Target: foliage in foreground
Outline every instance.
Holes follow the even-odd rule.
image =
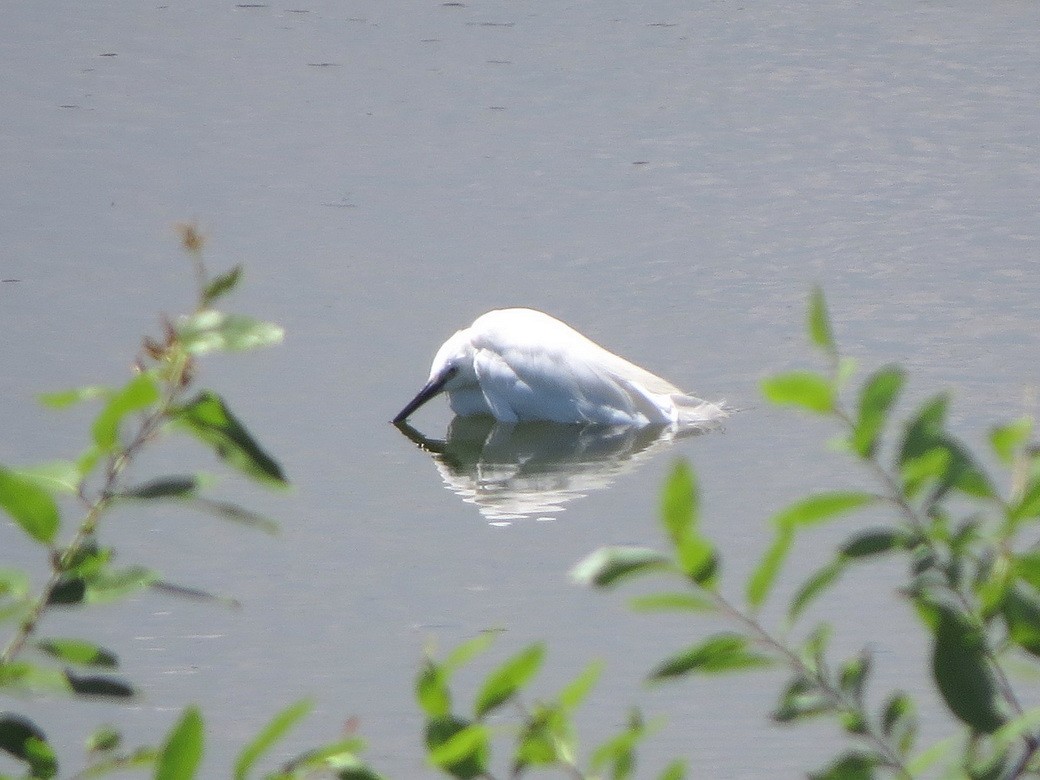
[[[723,616],[730,626],[668,656],[648,676],[659,683],[698,674],[743,673],[770,666],[788,670],[771,717],[786,724],[821,717],[836,720],[849,740],[814,778],[912,777],[938,771],[952,777],[1015,778],[1040,773],[1040,708],[1027,707],[1008,670],[1012,662],[1036,664],[1040,653],[1040,549],[1035,538],[1040,510],[1040,461],[1029,419],[995,428],[988,443],[1010,486],[1006,490],[946,428],[947,396],[933,396],[898,427],[891,419],[906,378],[901,368],[887,365],[852,390],[853,365],[839,355],[819,290],[809,306],[809,337],[827,361],[827,372],[787,372],[764,382],[766,399],[830,418],[841,431],[840,444],[876,481],[876,491],[837,490],[813,494],[773,516],[774,541],[746,584],[740,605],[721,591],[721,552],[700,529],[696,478],[686,463],[677,464],[662,493],[661,520],[667,543],[663,550],[640,547],[601,548],[573,567],[573,580],[603,589],[640,577],[665,578],[667,588],[631,599],[636,611]],[[44,614],[109,601],[151,588],[201,599],[216,596],[166,583],[155,569],[115,564],[114,550],[100,541],[100,524],[111,508],[143,502],[171,501],[270,532],[274,523],[256,512],[206,498],[203,477],[175,475],[130,482],[127,470],[143,449],[178,431],[210,447],[232,469],[268,487],[286,484],[280,466],[257,442],[220,396],[195,387],[199,354],[251,348],[280,341],[280,328],[213,308],[241,279],[240,268],[211,279],[201,261],[202,237],[186,225],[181,238],[196,267],[198,308],[178,321],[163,321],[161,340],[145,339],[134,376],[120,388],[91,387],[43,396],[42,402],[55,408],[88,401],[100,403],[87,450],[74,460],[0,470],[0,507],[40,548],[50,572],[38,591],[25,571],[0,567],[0,623],[11,628],[0,658],[0,692],[125,700],[135,695],[133,684],[117,676],[117,654],[86,639],[39,635]],[[619,734],[581,756],[574,716],[603,670],[595,661],[553,697],[527,701],[525,692],[544,661],[545,647],[532,644],[488,672],[470,706],[460,710],[451,690],[453,675],[491,645],[485,633],[437,659],[429,652],[416,679],[416,696],[425,720],[425,742],[429,765],[455,778],[493,778],[493,766],[506,765],[509,778],[551,768],[570,778],[634,777],[638,743],[654,730],[634,709]],[[898,591],[915,609],[931,651],[931,681],[960,728],[936,745],[918,747],[916,705],[905,691],[867,697],[873,661],[868,651],[837,661],[828,654],[831,624],[801,625],[809,607],[851,568],[896,556],[908,572]],[[118,732],[103,726],[90,737],[82,779],[135,769],[165,780],[197,778],[205,743],[202,714],[189,705],[160,745],[126,749]],[[888,522],[854,534],[793,594],[782,626],[770,629],[759,618],[798,534],[868,507]],[[265,778],[333,777],[362,780],[380,777],[359,757],[365,744],[350,732],[266,772]],[[29,778],[57,777],[58,759],[44,729],[21,714],[0,713],[0,749],[22,763]],[[232,772],[236,780],[257,775],[260,762],[312,708],[302,700],[281,711],[241,750]],[[686,766],[677,760],[658,775],[663,780],[685,778]],[[62,506],[79,505],[78,523],[70,527]],[[508,758],[493,759],[508,739]]]

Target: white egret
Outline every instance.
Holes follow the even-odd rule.
[[[435,354],[428,382],[392,421],[399,425],[424,403],[444,391],[452,409],[458,416],[489,415],[508,423],[531,420],[546,420],[561,423],[638,426],[655,425],[702,426],[728,415],[724,405],[695,398],[667,381],[603,348],[562,322],[542,312],[522,307],[490,311],[450,337]]]

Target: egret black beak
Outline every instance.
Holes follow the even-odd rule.
[[[392,420],[395,425],[404,421],[416,410],[442,391],[445,385],[457,372],[457,368],[452,368],[441,375],[430,380],[419,392]]]

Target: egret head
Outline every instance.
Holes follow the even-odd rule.
[[[473,366],[474,347],[468,333],[468,328],[457,332],[442,345],[434,357],[428,381],[419,392],[394,418],[392,422],[400,423],[407,419],[414,411],[441,392],[449,392],[467,385],[476,384],[476,377]]]

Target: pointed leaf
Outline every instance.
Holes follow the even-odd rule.
[[[232,291],[237,286],[242,276],[243,268],[240,263],[227,272],[218,276],[210,281],[206,286],[203,292],[203,303],[207,307],[219,298]]]
[[[583,702],[597,682],[602,673],[604,666],[601,661],[591,661],[583,671],[562,689],[557,698],[561,708],[568,712],[573,711]]]
[[[655,681],[683,675],[693,672],[712,674],[773,665],[772,659],[749,650],[746,638],[733,634],[718,634],[666,660],[651,672],[649,679]]]
[[[837,355],[837,350],[823,293],[819,286],[815,286],[810,296],[807,322],[810,339],[813,344],[830,356]]]
[[[675,465],[664,486],[661,502],[661,516],[666,531],[673,544],[677,545],[690,536],[696,527],[698,516],[698,496],[695,478],[692,470],[687,462],[679,461]]]
[[[776,535],[772,543],[755,569],[748,581],[746,596],[748,603],[752,609],[756,609],[764,603],[792,546],[794,535],[793,525],[789,523],[778,527]]]
[[[451,710],[451,697],[447,682],[447,676],[443,669],[428,658],[423,664],[416,681],[416,698],[421,707],[429,718],[440,718],[447,717]]]
[[[114,668],[118,666],[118,659],[115,654],[96,645],[82,640],[62,638],[50,638],[36,642],[36,647],[42,651],[66,663],[107,668]]]
[[[0,749],[30,765],[31,777],[48,779],[56,776],[58,769],[57,758],[44,733],[31,721],[14,714],[5,713],[0,715]]]
[[[290,705],[277,713],[257,735],[242,750],[237,757],[234,768],[234,774],[235,780],[245,780],[254,765],[267,752],[313,709],[313,704],[310,700],[304,699]]]
[[[477,719],[483,718],[487,714],[511,699],[523,688],[538,671],[544,658],[545,646],[539,643],[531,645],[502,664],[486,678],[475,700],[474,712]]]
[[[1028,443],[1033,431],[1033,420],[1029,417],[1023,417],[1007,424],[994,428],[990,434],[990,442],[994,452],[1005,466],[1012,465],[1019,451]]]
[[[206,309],[189,316],[179,321],[176,327],[177,335],[184,349],[191,354],[201,354],[214,351],[242,351],[276,344],[282,341],[285,331],[275,324],[260,321],[243,315],[229,314],[210,309]]]
[[[815,494],[791,504],[772,518],[774,524],[778,529],[790,526],[811,526],[875,503],[879,500],[877,496],[869,493],[852,491],[829,491]]]
[[[570,573],[570,577],[576,584],[600,587],[610,587],[627,576],[669,569],[670,559],[658,551],[640,547],[609,547],[596,550],[574,566]]]
[[[202,717],[197,707],[187,707],[180,720],[170,732],[158,758],[154,780],[191,780],[195,777],[202,759],[204,734]]]
[[[0,507],[12,517],[20,528],[35,540],[45,544],[52,544],[59,527],[59,513],[57,505],[49,493],[40,487],[33,481],[0,466]]]
[[[487,728],[480,724],[476,724],[464,719],[449,716],[428,720],[426,730],[426,742],[429,753],[429,760],[444,771],[463,780],[480,776],[485,772],[490,752]]]
[[[659,775],[658,780],[685,780],[687,773],[687,766],[685,761],[681,760],[675,760]]]
[[[197,490],[199,486],[198,480],[192,476],[171,476],[156,479],[128,489],[117,495],[122,498],[145,500],[173,498],[183,498],[193,495]]]
[[[196,497],[189,501],[190,505],[223,519],[236,523],[276,536],[280,531],[278,523],[266,516],[232,503],[205,498]]]
[[[83,476],[75,462],[59,460],[13,470],[14,474],[35,484],[48,493],[64,493],[73,494],[77,493]]]
[[[708,612],[717,610],[716,603],[704,597],[688,593],[681,593],[667,592],[634,597],[629,600],[629,605],[632,610],[638,612],[667,612],[671,611],[688,612]]]
[[[38,394],[37,399],[41,405],[55,409],[62,409],[85,400],[105,397],[111,394],[111,389],[99,386],[90,386],[61,391]]]
[[[278,463],[265,452],[231,412],[221,397],[208,391],[203,391],[186,405],[171,410],[171,417],[178,426],[190,432],[203,442],[213,447],[219,456],[231,465],[252,478],[272,484],[285,485],[287,481]]]
[[[789,606],[788,617],[790,621],[794,622],[811,602],[837,581],[846,566],[846,558],[841,557],[820,569],[807,580],[796,593]]]
[[[848,558],[857,558],[866,557],[905,548],[907,540],[906,534],[898,529],[877,529],[860,533],[847,541],[840,548],[841,554]]]
[[[487,651],[495,639],[495,633],[491,631],[482,631],[481,633],[457,646],[450,651],[442,664],[445,671],[452,672],[460,668],[477,656]]]
[[[762,381],[762,392],[766,399],[776,405],[786,405],[797,406],[814,413],[831,413],[836,407],[836,391],[830,380],[815,373],[800,371],[794,371],[773,376]]]
[[[851,435],[852,449],[862,457],[867,458],[874,454],[879,437],[883,430],[891,410],[905,382],[905,372],[897,366],[886,366],[874,373],[865,383],[862,389],[859,401],[858,417]]]
[[[977,732],[991,733],[1003,725],[1006,719],[1000,710],[998,689],[994,674],[986,657],[984,633],[959,613],[948,607],[940,605],[934,608],[937,620],[932,659],[933,676],[946,704],[957,718]]]
[[[133,697],[135,692],[132,686],[120,679],[107,676],[79,676],[67,668],[64,673],[67,681],[73,692],[80,696],[126,698]]]
[[[121,423],[130,414],[146,409],[159,401],[160,397],[158,386],[152,372],[142,372],[129,381],[125,386],[110,396],[108,401],[95,419],[92,427],[93,441],[102,452],[109,452],[117,445]]]

